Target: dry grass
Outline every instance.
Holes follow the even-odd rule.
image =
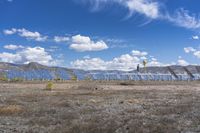
[[[20,106],[18,105],[8,105],[6,106],[1,106],[0,109],[0,115],[11,115],[21,113],[25,110]]]
[[[109,133],[135,133],[147,133],[151,132],[156,133],[167,132],[171,133],[178,132],[199,132],[200,118],[200,84],[193,83],[189,84],[185,83],[180,85],[176,84],[172,85],[168,83],[144,85],[138,83],[135,85],[120,85],[121,80],[115,84],[113,82],[105,83],[106,82],[99,83],[88,81],[83,82],[57,83],[54,82],[53,91],[43,91],[47,83],[17,83],[4,84],[0,86],[0,132],[34,132],[38,133],[42,132],[47,133]]]
[[[129,99],[125,101],[130,104],[135,104],[142,103],[142,100],[134,99]]]

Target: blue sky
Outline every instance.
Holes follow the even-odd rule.
[[[101,69],[106,70],[110,69],[125,70],[130,70],[135,69],[136,65],[141,63],[143,60],[147,60],[149,66],[183,65],[196,64],[200,64],[200,49],[199,45],[200,27],[200,10],[198,7],[200,1],[196,0],[117,0],[28,0],[0,0],[0,53],[0,61],[14,63],[21,63],[25,64],[31,62],[37,62],[46,65],[51,65],[62,66],[85,69]]]

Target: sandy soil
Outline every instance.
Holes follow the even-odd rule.
[[[196,82],[132,82],[90,82],[77,82],[55,83],[52,91],[48,91],[44,90],[46,83],[0,83],[0,132],[11,133],[88,133],[159,133],[178,133],[176,132],[187,133],[200,132],[200,83]]]

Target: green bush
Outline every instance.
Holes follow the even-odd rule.
[[[78,79],[76,75],[74,75],[70,78],[72,79],[70,80],[77,81],[77,79]]]
[[[46,86],[45,90],[47,90],[51,91],[53,88],[53,83],[52,82],[48,82]]]

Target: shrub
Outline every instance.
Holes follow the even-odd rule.
[[[62,81],[62,79],[60,78],[55,78],[54,81]]]
[[[9,80],[6,75],[7,74],[1,74],[0,72],[0,81],[6,82],[9,81]]]
[[[46,86],[45,90],[47,90],[51,91],[53,88],[53,83],[52,82],[48,82]]]
[[[11,82],[22,82],[24,80],[21,78],[15,78],[11,79]]]
[[[70,80],[77,81],[77,79],[78,79],[76,75],[74,75],[70,78],[72,79]]]
[[[7,82],[9,80],[5,77],[0,77],[0,81]]]

